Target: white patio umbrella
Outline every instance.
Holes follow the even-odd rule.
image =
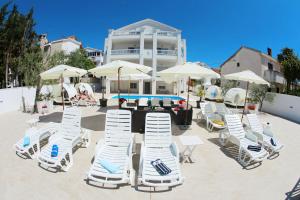
[[[61,79],[62,94],[63,110],[64,108],[64,102],[63,85],[63,78],[66,77],[80,77],[87,73],[87,70],[82,69],[66,65],[58,65],[40,74],[42,80]]]
[[[230,80],[243,81],[247,82],[247,84],[245,100],[243,111],[242,118],[243,119],[246,103],[247,95],[248,93],[249,83],[252,83],[266,85],[270,86],[269,82],[265,81],[264,79],[257,75],[253,72],[250,70],[246,70],[244,71],[235,73],[224,75],[224,78]]]
[[[173,67],[171,67],[165,70],[158,72],[158,74],[161,78],[167,82],[171,82],[175,81],[180,78],[188,78],[188,83],[190,83],[191,76],[195,79],[210,78],[220,78],[220,75],[212,70],[206,67],[204,67],[196,63],[188,62],[181,65],[177,65]],[[188,110],[189,96],[189,88],[190,84],[188,84],[187,101],[186,110]]]
[[[152,70],[152,68],[144,65],[133,63],[126,61],[116,60],[99,67],[94,68],[88,71],[97,77],[105,76],[108,77],[116,77],[117,75],[118,81],[118,99],[120,99],[120,80],[121,76],[124,76],[134,74],[146,74]]]

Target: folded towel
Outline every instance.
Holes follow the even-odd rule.
[[[54,144],[53,146],[52,144],[51,157],[57,157],[58,153],[58,145]]]
[[[100,160],[100,162],[101,166],[105,168],[105,169],[111,173],[115,173],[120,170],[120,166],[112,163],[106,160],[102,160],[104,159]]]
[[[30,137],[26,136],[23,138],[23,147],[25,147],[29,145],[30,143]]]
[[[253,151],[257,151],[257,152],[261,151],[261,146],[257,145],[258,146],[248,145],[247,149]]]
[[[215,120],[217,119],[211,121],[213,122],[213,123],[218,125],[223,126],[225,125],[224,121],[220,120]]]
[[[151,161],[151,165],[155,168],[160,175],[166,175],[172,172],[172,170],[165,165],[160,159],[158,159],[154,161]]]
[[[276,146],[277,145],[275,141],[275,139],[271,138],[270,141],[273,146]]]

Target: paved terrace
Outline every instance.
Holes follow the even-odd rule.
[[[90,166],[94,154],[95,144],[99,139],[104,137],[104,128],[105,110],[98,107],[82,108],[83,113],[82,120],[82,127],[93,129],[92,136],[92,143],[88,149],[80,148],[74,154],[74,164],[68,172],[51,173],[39,167],[37,161],[18,157],[12,147],[15,142],[23,136],[24,132],[28,127],[27,120],[38,116],[17,111],[0,115],[1,132],[0,159],[0,199],[32,199],[50,199],[107,199],[155,199],[159,200],[170,199],[223,199],[245,199],[273,199],[284,199],[289,195],[293,195],[295,199],[300,197],[300,181],[299,177],[300,161],[300,125],[272,115],[261,113],[260,116],[263,121],[271,122],[274,131],[285,147],[276,159],[264,161],[261,166],[250,170],[244,169],[235,159],[235,148],[222,148],[218,143],[218,132],[208,133],[202,123],[193,122],[191,130],[182,131],[173,125],[173,136],[181,150],[184,150],[177,136],[182,135],[198,135],[205,143],[197,147],[193,154],[194,163],[182,163],[181,167],[185,180],[184,184],[176,187],[169,191],[155,191],[151,188],[140,187],[145,191],[140,191],[134,186],[127,185],[114,189],[105,189],[88,185],[85,183],[86,173]],[[54,113],[41,117],[43,122],[39,126],[48,121],[60,122],[61,118],[61,107],[57,107]],[[143,136],[136,133],[136,155],[134,155],[134,167],[137,171],[138,166],[140,142]]]

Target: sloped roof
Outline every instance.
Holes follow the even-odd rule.
[[[242,49],[246,49],[256,52],[262,56],[263,56],[270,59],[275,62],[280,63],[276,60],[278,59],[273,58],[273,57],[268,55],[264,53],[259,50],[252,48],[244,46],[241,46],[235,53],[226,60],[220,65],[220,68],[222,68],[222,66],[238,54]]]
[[[126,31],[138,28],[138,27],[147,26],[157,27],[161,29],[161,30],[170,31],[180,32],[180,30],[168,25],[162,23],[151,19],[145,19],[140,21],[139,21],[125,26],[115,30],[118,31]]]

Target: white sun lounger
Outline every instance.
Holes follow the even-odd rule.
[[[140,98],[138,102],[138,106],[147,107],[148,105],[148,98]]]
[[[96,148],[96,152],[93,164],[87,174],[87,182],[93,181],[98,182],[103,184],[107,184],[116,185],[126,183],[132,183],[133,179],[132,176],[134,175],[132,165],[133,138],[133,135],[131,131],[131,112],[127,110],[108,110],[106,114],[105,133],[105,137],[104,142],[98,144]],[[112,173],[100,163],[106,161],[119,168],[118,170]]]
[[[163,101],[163,107],[167,107],[167,108],[172,106],[171,103],[171,99],[169,98],[164,98]]]
[[[200,114],[202,119],[205,119],[206,123],[207,130],[211,132],[214,128],[218,129],[222,129],[226,128],[226,125],[221,125],[214,122],[214,120],[218,120],[223,121],[223,117],[219,114],[213,111],[212,104],[210,103],[200,103],[201,110],[201,114]]]
[[[225,115],[225,119],[227,124],[227,130],[220,131],[220,135],[219,140],[221,144],[221,145],[226,146],[227,142],[231,142],[239,147],[238,160],[241,164],[245,167],[252,163],[259,162],[260,162],[267,158],[268,154],[268,153],[263,147],[259,152],[250,150],[248,148],[249,145],[256,146],[260,145],[258,144],[257,137],[250,131],[245,131],[242,125],[241,120],[238,115],[234,114],[232,115]]]
[[[25,136],[20,139],[14,146],[15,150],[16,150],[16,154],[28,157],[32,159],[36,157],[39,154],[42,141],[48,138],[57,131],[58,127],[58,126],[60,124],[51,122],[42,127],[37,129],[38,128],[33,127],[25,131]],[[29,145],[24,146],[24,138],[28,136],[29,141]]]
[[[270,154],[271,155],[279,153],[280,150],[284,147],[275,137],[270,128],[264,128],[260,121],[259,120],[257,115],[255,114],[247,114],[247,118],[252,131],[257,136],[258,140]],[[271,139],[275,142],[275,146],[271,144]]]
[[[139,172],[138,183],[143,185],[157,187],[161,186],[165,186],[169,187],[178,185],[183,183],[183,178],[181,174],[179,163],[179,152],[176,143],[172,141],[171,125],[171,121],[170,114],[166,113],[147,113],[146,117],[145,134],[145,140],[146,141],[142,142],[139,168]],[[155,168],[151,165],[151,161],[155,161],[156,159],[160,159],[164,164],[172,170],[169,174],[163,176],[158,173]]]
[[[49,139],[49,143],[43,148],[37,158],[40,165],[49,168],[56,168],[57,170],[62,169],[60,170],[67,171],[73,164],[73,158],[72,151],[74,147],[78,146],[87,147],[89,143],[89,138],[88,134],[85,129],[81,131],[81,113],[78,107],[67,107],[64,111],[62,121],[58,130],[56,134],[52,135]],[[51,156],[52,146],[57,144],[58,148],[58,154],[55,158]]]
[[[160,107],[160,103],[158,102],[161,101],[157,98],[153,98],[151,101],[151,106],[154,107]]]

